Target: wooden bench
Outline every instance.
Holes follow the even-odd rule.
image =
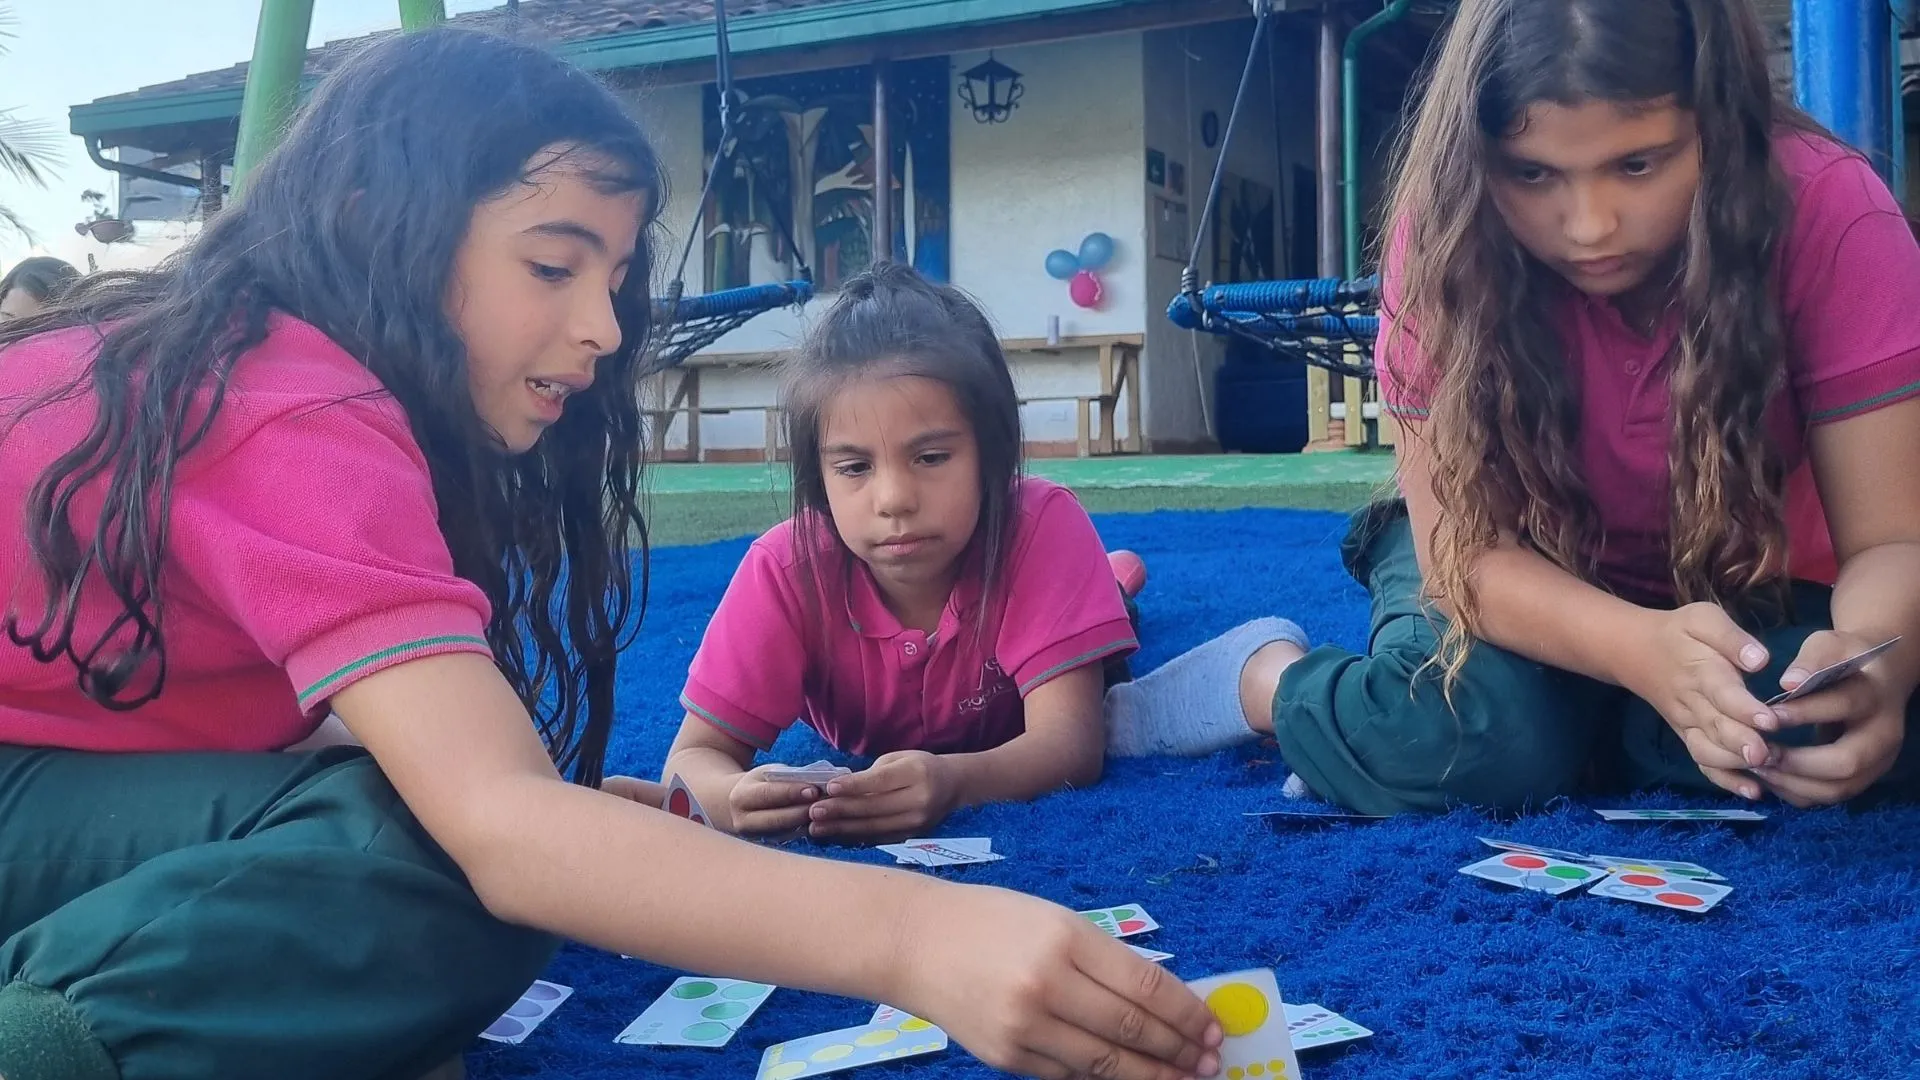
[[[1092,349],[1097,351],[1099,390],[1090,394],[1021,396],[1021,406],[1066,401],[1076,408],[1076,449],[1080,457],[1142,451],[1139,371],[1143,334],[1068,336],[1053,344],[1042,338],[1004,339],[1001,344],[1010,361],[1021,355],[1058,355],[1068,350]],[[699,418],[743,412],[762,412],[765,426],[764,460],[779,460],[785,451],[781,411],[775,403],[708,405],[701,400],[701,379],[704,371],[770,368],[780,357],[775,352],[697,354],[681,364],[653,377],[643,389],[642,410],[647,419],[650,460],[703,461]],[[669,452],[666,441],[677,420],[685,425],[686,448]],[[1118,430],[1118,406],[1123,397],[1127,404],[1127,431],[1123,437]]]

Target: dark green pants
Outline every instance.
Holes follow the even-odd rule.
[[[0,1075],[9,1080],[173,1080],[200,1078],[410,1080],[461,1051],[539,975],[557,947],[553,938],[492,919],[451,860],[430,840],[364,751],[347,747],[307,754],[102,754],[0,747]]]
[[[1421,606],[1421,578],[1404,503],[1377,504],[1357,516],[1341,551],[1348,570],[1372,595],[1368,653],[1361,655],[1331,646],[1314,650],[1286,671],[1274,703],[1274,724],[1283,759],[1318,795],[1359,812],[1434,811],[1458,804],[1516,810],[1583,789],[1669,787],[1720,793],[1699,771],[1677,735],[1652,707],[1622,689],[1537,663],[1495,646],[1475,643],[1447,704],[1437,669],[1423,667],[1438,648],[1439,617]],[[1804,584],[1794,587],[1794,621],[1789,625],[1749,625],[1770,651],[1772,666],[1749,680],[1762,700],[1778,692],[1778,680],[1808,635],[1831,627],[1829,588]],[[1920,781],[1920,708],[1909,707],[1907,740],[1901,759],[1881,787],[1904,791]]]

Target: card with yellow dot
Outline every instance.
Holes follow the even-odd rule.
[[[1222,1076],[1227,1080],[1299,1080],[1301,1074],[1290,1034],[1288,1017],[1272,969],[1262,968],[1205,978],[1188,984],[1219,1019],[1225,1038],[1220,1048]]]
[[[937,1052],[947,1048],[949,1041],[945,1032],[927,1021],[883,1006],[875,1015],[875,1022],[776,1044],[764,1051],[755,1080],[792,1080],[823,1075],[861,1066]]]

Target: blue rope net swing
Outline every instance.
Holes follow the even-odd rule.
[[[1244,340],[1259,345],[1280,359],[1308,364],[1346,376],[1367,379],[1374,376],[1373,347],[1379,331],[1378,301],[1379,279],[1377,275],[1356,280],[1326,279],[1287,280],[1210,286],[1181,294],[1169,304],[1168,317],[1176,326]]]
[[[1343,376],[1365,379],[1374,377],[1373,347],[1379,331],[1379,276],[1349,280],[1329,278],[1273,281],[1199,286],[1198,263],[1218,202],[1228,154],[1272,9],[1271,0],[1253,0],[1256,19],[1247,59],[1222,140],[1219,158],[1182,276],[1181,291],[1169,304],[1168,317],[1178,327],[1251,342],[1280,359],[1319,367]]]
[[[795,255],[799,277],[785,282],[750,285],[689,297],[683,296],[685,270],[694,244],[701,231],[698,221],[690,229],[672,281],[652,306],[653,335],[645,369],[652,374],[673,368],[760,314],[782,307],[804,305],[813,295],[811,273],[794,242],[789,222],[775,209],[775,223]],[[725,1],[714,0],[716,45],[716,83],[721,128],[715,156],[705,180],[698,205],[705,207],[717,178],[736,151],[735,116],[740,104],[732,80]]]

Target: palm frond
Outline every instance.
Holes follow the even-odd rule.
[[[0,109],[0,170],[23,182],[29,182],[43,187],[47,185],[50,171],[58,160],[59,140],[55,132],[45,123],[20,119],[11,109]]]
[[[26,239],[30,244],[38,241],[36,234],[8,207],[0,204],[0,228],[10,229]]]

